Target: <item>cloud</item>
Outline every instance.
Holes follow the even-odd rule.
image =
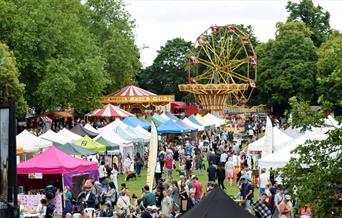
[[[177,37],[181,37],[189,41],[194,41],[198,35],[199,35],[210,26],[214,24],[220,25],[229,24],[243,24],[252,26],[259,41],[266,41],[271,38],[274,38],[276,22],[285,21],[288,15],[285,8],[287,1],[278,0],[258,1],[199,1],[191,0],[167,1],[161,0],[157,1],[149,0],[126,0],[127,8],[136,22],[136,27],[135,32],[137,45],[141,48],[145,45],[149,47],[141,50],[141,60],[144,66],[149,66],[153,61],[157,54],[157,50],[168,40]],[[323,0],[319,1],[314,1],[316,5],[318,2],[323,8],[331,13],[331,26],[336,29],[341,29],[340,21],[342,20],[342,13],[338,13],[342,6],[342,1],[334,1]]]

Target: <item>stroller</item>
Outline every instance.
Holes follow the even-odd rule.
[[[78,213],[83,214],[83,211],[86,205],[85,204],[86,194],[85,192],[81,192],[77,197],[77,199],[73,199],[72,203],[73,207],[72,212],[74,213]]]

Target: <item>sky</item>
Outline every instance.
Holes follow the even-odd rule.
[[[276,28],[275,28],[277,21],[285,22],[288,15],[286,8],[287,0],[209,0],[205,1],[187,0],[124,0],[128,11],[135,20],[136,26],[134,33],[136,37],[136,43],[141,53],[141,61],[144,67],[151,65],[160,47],[164,45],[167,40],[179,37],[192,42],[203,32],[212,25],[239,24],[251,25],[259,41],[265,42],[269,39],[274,38]],[[342,0],[314,0],[314,3],[320,5],[326,10],[331,13],[330,24],[332,28],[342,31]]]

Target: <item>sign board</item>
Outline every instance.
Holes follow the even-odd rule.
[[[8,183],[9,157],[9,108],[0,108],[0,147],[1,145],[0,154],[0,200],[5,201],[9,200],[8,199]]]

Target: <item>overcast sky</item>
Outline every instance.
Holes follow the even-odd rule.
[[[220,25],[229,24],[243,24],[252,26],[258,39],[263,42],[274,37],[276,23],[280,21],[285,21],[288,15],[285,8],[288,0],[265,0],[261,1],[257,0],[225,0],[215,1],[209,0],[205,1],[187,0],[175,0],[171,1],[161,0],[125,0],[128,10],[136,22],[136,26],[135,32],[137,45],[141,50],[141,61],[145,67],[151,65],[157,54],[157,50],[168,40],[176,37],[180,37],[192,42],[205,30],[210,26],[214,24]],[[322,6],[325,10],[329,11],[331,16],[330,21],[331,27],[335,29],[342,30],[342,0],[314,0],[314,3]],[[141,49],[146,46],[149,48]]]

